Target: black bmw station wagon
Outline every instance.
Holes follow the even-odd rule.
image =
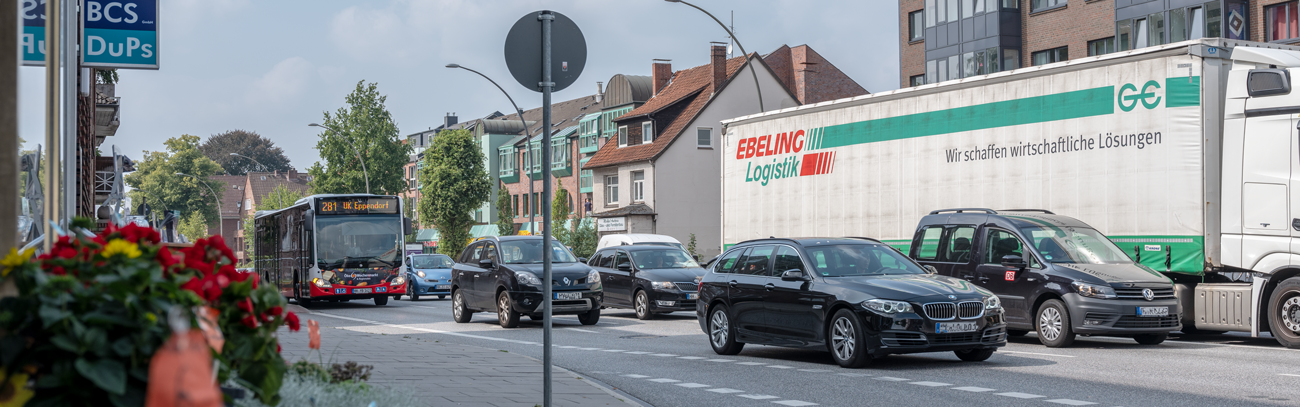
[[[841,367],[861,367],[889,354],[952,351],[964,361],[984,361],[1007,342],[1000,299],[989,291],[963,280],[940,276],[877,240],[857,238],[814,238],[792,239],[771,238],[743,242],[729,249],[710,266],[701,284],[696,315],[716,354],[737,355],[746,343],[793,347],[826,348]]]

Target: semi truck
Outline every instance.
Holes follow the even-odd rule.
[[[720,217],[724,248],[754,238],[805,236],[862,236],[878,238],[908,253],[918,222],[931,211],[946,208],[1041,209],[1078,219],[1097,228],[1135,261],[1168,277],[1176,287],[1182,332],[1248,332],[1255,338],[1268,331],[1283,346],[1300,349],[1300,90],[1293,91],[1293,78],[1300,75],[1300,47],[1219,39],[1201,39],[1067,61],[756,114],[725,121]]]

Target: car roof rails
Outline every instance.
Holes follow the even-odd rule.
[[[878,243],[884,244],[883,242],[878,239],[866,237],[852,236],[847,236],[842,238],[847,239],[852,239],[865,240],[872,241]]]
[[[1052,212],[1047,210],[1041,209],[1004,209],[1000,211],[1009,212],[1039,212],[1050,215],[1056,215]]]
[[[948,212],[959,213],[972,212],[982,212],[988,214],[997,214],[998,212],[992,209],[984,208],[953,208],[949,209],[943,209],[931,211],[929,214],[932,215]]]
[[[762,238],[746,240],[741,242],[737,243],[737,245],[742,244],[759,241],[774,240],[780,240],[793,242],[798,243],[797,239],[789,238],[782,238],[770,237],[768,238]]]

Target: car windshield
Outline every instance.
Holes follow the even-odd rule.
[[[699,264],[695,261],[684,251],[680,249],[666,247],[662,249],[629,250],[633,261],[639,269],[667,269],[700,268]]]
[[[890,247],[882,245],[866,244],[842,244],[838,245],[812,246],[806,249],[816,270],[820,275],[828,277],[837,277],[879,275],[917,274],[926,274],[923,269]]]
[[[450,257],[443,255],[424,255],[422,256],[412,256],[411,261],[411,266],[414,268],[426,269],[435,268],[451,268],[453,263]]]
[[[542,239],[527,239],[525,240],[511,240],[499,242],[504,264],[523,264],[542,263]],[[556,241],[552,241],[552,253],[551,260],[555,263],[570,263],[578,261],[563,245]]]
[[[1114,264],[1123,264],[1132,263],[1132,259],[1097,230],[1083,227],[1026,227],[1021,229],[1024,235],[1030,239],[1030,243],[1037,252],[1041,254],[1046,261],[1053,263]]]
[[[321,268],[397,266],[401,255],[402,222],[400,217],[389,215],[346,215],[342,216],[320,216],[316,217],[317,258]]]

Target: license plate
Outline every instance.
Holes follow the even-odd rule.
[[[1169,315],[1169,307],[1137,307],[1137,316],[1144,317],[1165,317]]]
[[[957,333],[972,332],[976,331],[978,327],[976,322],[943,322],[939,323],[936,323],[936,333]]]
[[[554,295],[554,299],[559,300],[577,300],[581,299],[581,292],[555,292]]]
[[[438,290],[448,290],[450,289],[450,285],[435,285],[435,287],[434,288]]]
[[[372,292],[372,289],[368,288],[354,288],[356,289],[352,289],[352,293],[355,294],[368,294]]]
[[[689,300],[694,300],[698,299],[698,294],[696,293],[690,293],[686,295],[686,299]]]

